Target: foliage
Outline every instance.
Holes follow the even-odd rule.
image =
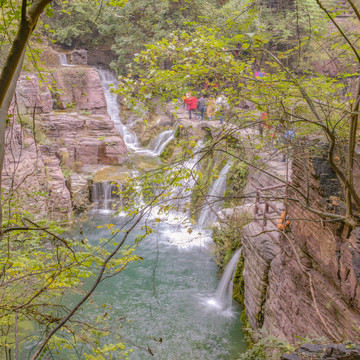
[[[308,42],[306,38],[301,39],[297,47],[274,52],[268,50],[269,38],[260,32],[249,37],[246,33],[225,36],[222,28],[197,27],[194,32],[176,31],[156,44],[152,45],[135,57],[134,63],[137,69],[137,76],[132,76],[130,66],[128,76],[122,77],[118,91],[127,95],[127,101],[136,103],[140,100],[145,107],[156,97],[165,101],[180,97],[187,91],[197,94],[205,91],[211,98],[222,94],[226,97],[229,107],[227,114],[228,121],[238,128],[228,130],[234,132],[251,127],[255,128],[259,123],[258,115],[259,111],[268,113],[268,123],[279,139],[277,148],[284,147],[284,134],[291,130],[298,137],[318,136],[330,144],[328,156],[330,163],[356,204],[357,209],[353,215],[349,209],[346,217],[325,213],[331,218],[350,222],[352,227],[356,221],[355,213],[360,210],[360,199],[352,184],[352,175],[337,167],[334,161],[333,148],[341,149],[350,138],[354,136],[354,127],[350,128],[350,120],[354,118],[353,108],[357,101],[349,94],[344,97],[344,79],[357,76],[356,72],[340,73],[335,79],[322,74],[300,69],[295,73],[282,62],[300,49],[305,52]],[[320,213],[309,205],[309,194],[303,194],[293,189],[297,194],[297,200],[302,206],[315,213]],[[235,159],[250,164],[256,157],[256,151],[253,146],[253,159],[245,158],[239,154],[231,154]],[[266,77],[256,77],[255,72],[259,70],[259,60],[265,65]],[[348,44],[345,50],[348,60],[356,61],[356,51],[350,51]],[[240,43],[243,50],[236,54],[233,46],[234,41]],[[225,132],[215,144],[226,141],[230,134]],[[165,69],[160,65],[166,60],[171,63],[170,69]],[[243,27],[245,32],[253,21],[252,17]],[[343,48],[343,43],[333,43],[332,48]],[[245,110],[241,107],[244,101],[252,105]],[[218,146],[213,148],[218,152],[229,152]],[[205,89],[201,89],[204,83],[211,84]],[[260,141],[256,146],[262,146]],[[351,145],[354,150],[354,140]]]
[[[259,337],[257,342],[250,347],[245,353],[241,354],[238,360],[266,360],[270,359],[274,360],[278,360],[282,354],[289,353],[293,352],[300,346],[304,344],[310,344],[319,343],[323,344],[329,341],[325,338],[315,336],[310,338],[300,338],[293,344],[291,344],[285,340],[280,338],[277,338],[266,333],[267,332],[262,332]],[[251,333],[252,333],[252,329],[246,329]]]
[[[252,2],[231,2],[218,10],[214,2],[197,0],[115,1],[97,3],[89,7],[89,2],[81,1],[54,4],[54,28],[50,29],[52,39],[71,47],[88,44],[112,46],[119,57],[113,67],[124,73],[118,91],[125,96],[133,107],[151,108],[154,99],[171,100],[179,98],[189,90],[196,94],[206,92],[209,97],[226,96],[229,107],[226,112],[227,122],[231,125],[201,151],[196,150],[194,139],[185,148],[186,158],[180,159],[173,165],[142,173],[122,192],[124,209],[132,220],[146,214],[140,199],[144,202],[146,211],[154,205],[164,214],[178,205],[186,212],[190,206],[190,192],[196,179],[201,184],[209,184],[201,178],[203,173],[185,166],[189,158],[194,159],[197,152],[204,158],[204,153],[225,158],[231,157],[237,162],[235,178],[242,180],[244,165],[257,166],[256,160],[262,148],[261,140],[250,144],[247,153],[226,146],[230,137],[237,139],[243,136],[242,130],[259,126],[259,112],[268,112],[269,124],[280,139],[284,138],[285,131],[292,130],[300,137],[319,137],[328,142],[329,160],[346,188],[347,216],[320,212],[322,216],[345,221],[352,227],[359,224],[360,199],[353,186],[352,164],[356,137],[360,90],[354,95],[346,90],[345,83],[350,79],[359,77],[353,65],[360,63],[356,34],[335,38],[331,36],[322,43],[322,20],[314,17],[315,26],[307,27],[305,8],[290,14],[283,13],[276,16]],[[120,337],[109,341],[106,310],[92,322],[78,318],[75,311],[82,308],[91,295],[82,285],[94,279],[93,288],[106,277],[118,274],[131,262],[140,260],[134,253],[135,246],[128,248],[121,246],[137,220],[129,223],[128,227],[117,229],[111,224],[104,225],[110,234],[95,244],[89,244],[85,237],[77,239],[64,235],[63,230],[41,216],[41,208],[31,214],[25,209],[35,201],[31,192],[23,199],[11,190],[8,194],[2,191],[2,239],[0,243],[1,281],[0,291],[1,305],[0,312],[1,344],[8,352],[30,337],[38,346],[34,358],[57,351],[73,351],[72,344],[89,343],[92,350],[86,354],[88,359],[128,356]],[[287,66],[287,60],[304,55],[305,60],[313,58],[315,49],[323,57],[328,49],[333,50],[349,68],[333,77],[311,71],[308,61],[297,61],[298,68]],[[21,14],[21,3],[2,0],[0,32],[1,55],[13,41]],[[290,350],[288,345],[273,338],[267,338],[251,349],[246,358],[264,359],[268,349]],[[336,145],[340,150],[347,146],[349,150],[344,170],[335,164],[332,150]],[[310,211],[319,214],[311,205],[309,194],[304,194],[293,188],[297,196],[296,201]],[[62,303],[61,298],[70,295],[81,299],[75,307],[69,308]],[[153,230],[146,224],[137,242]],[[234,243],[222,238],[225,247],[232,249]],[[124,70],[124,66],[132,57],[137,52],[133,63]],[[254,73],[260,70],[265,71],[266,76],[259,78]],[[269,28],[275,28],[278,36],[274,38]],[[35,39],[41,42],[41,34],[35,33]],[[169,205],[168,198],[175,200],[174,205]],[[139,182],[143,183],[139,197]],[[150,44],[142,51],[145,42]]]
[[[210,20],[211,16],[217,11],[214,0],[154,0],[122,1],[115,7],[111,5],[111,1],[106,0],[89,7],[88,1],[65,2],[54,5],[55,13],[54,20],[47,24],[52,27],[52,38],[62,45],[71,48],[81,47],[92,48],[105,48],[114,50],[117,58],[111,66],[119,72],[126,73],[126,66],[132,59],[134,55],[143,49],[144,45],[158,41],[176,29],[190,28],[196,22],[203,23]]]
[[[243,354],[241,354],[238,360],[258,360],[279,359],[281,354],[291,352],[295,350],[295,347],[284,340],[273,336],[267,335],[262,335],[258,342]]]
[[[84,282],[93,282],[92,278],[97,275],[101,267],[106,263],[106,267],[103,278],[114,276],[122,271],[131,262],[141,260],[134,253],[134,247],[129,247],[119,251],[116,256],[105,262],[113,250],[120,243],[116,236],[122,233],[111,224],[104,225],[108,229],[109,237],[100,239],[99,243],[90,244],[85,237],[77,239],[65,235],[63,230],[56,223],[45,220],[37,220],[34,216],[21,208],[21,199],[10,194],[4,204],[4,214],[3,229],[8,229],[0,245],[1,280],[0,295],[2,302],[0,313],[0,342],[3,347],[7,344],[9,350],[16,347],[30,336],[33,342],[41,341],[44,329],[50,330],[64,319],[71,309],[61,300],[70,296],[75,298],[87,293],[83,286]],[[124,344],[112,344],[112,340],[107,339],[108,332],[106,323],[109,319],[100,316],[95,323],[83,316],[73,316],[72,321],[65,324],[55,337],[46,345],[45,350],[50,353],[66,350],[70,354],[73,349],[73,344],[83,340],[92,346],[94,354],[91,359],[107,357],[111,359],[111,354],[119,356],[124,350]],[[31,201],[31,197],[40,195],[28,193],[22,201],[27,202]],[[13,338],[19,339],[15,344]],[[37,327],[40,331],[34,332]]]

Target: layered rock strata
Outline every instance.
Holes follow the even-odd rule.
[[[324,336],[331,340],[357,339],[360,322],[360,229],[355,229],[350,233],[341,222],[328,221],[306,210],[297,201],[291,201],[287,211],[291,222],[291,231],[279,237],[271,237],[253,223],[245,227],[242,232],[245,262],[244,266],[245,298],[246,313],[250,324],[256,330],[262,329],[273,335],[294,341],[299,337]],[[317,210],[331,212],[341,212],[341,185],[324,155],[304,153],[300,150],[294,154],[292,184],[295,190],[288,192],[291,199],[301,198],[300,194],[310,193],[311,206]]]
[[[98,73],[94,69],[84,66],[67,66],[54,69],[50,74],[22,74],[19,79],[14,100],[13,113],[13,120],[7,130],[7,149],[4,168],[5,185],[10,192],[15,188],[24,192],[46,193],[46,202],[42,197],[36,196],[27,205],[28,210],[43,215],[47,213],[62,219],[69,219],[72,208],[83,212],[90,204],[89,179],[81,175],[82,167],[91,165],[99,167],[122,164],[127,160],[127,150],[124,142],[107,112],[107,106]],[[83,64],[86,60],[86,53],[78,51],[70,54],[72,61]],[[48,57],[56,58],[52,52]]]

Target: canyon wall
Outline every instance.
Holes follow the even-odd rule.
[[[107,106],[98,73],[92,68],[84,65],[74,66],[57,66],[58,55],[50,50],[46,57],[52,66],[48,73],[23,73],[19,79],[12,108],[12,117],[6,132],[6,141],[7,147],[3,172],[4,177],[5,191],[8,197],[29,198],[24,203],[23,208],[29,211],[43,216],[47,214],[52,218],[69,220],[73,209],[83,211],[90,205],[89,180],[93,171],[108,165],[119,165],[127,160],[127,149],[123,140],[107,112]],[[87,59],[82,51],[71,56],[74,62],[83,63]]]
[[[326,159],[326,154],[306,152],[302,146],[295,149],[292,165],[292,183],[293,189],[289,191],[289,198],[293,199],[288,207],[288,213],[291,224],[291,230],[277,237],[271,237],[269,233],[263,232],[258,222],[253,222],[242,229],[242,240],[244,256],[244,267],[243,278],[245,283],[244,300],[246,314],[251,327],[257,331],[263,330],[272,335],[294,341],[301,337],[323,336],[332,341],[357,340],[359,335],[360,317],[360,227],[351,231],[338,221],[329,221],[304,209],[296,199],[304,201],[301,194],[305,194],[309,191],[311,201],[310,205],[317,210],[335,213],[343,213],[342,202],[342,191],[339,181]]]

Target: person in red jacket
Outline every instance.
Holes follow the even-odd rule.
[[[186,109],[188,110],[189,114],[189,119],[191,119],[192,111],[195,111],[197,108],[198,99],[195,97],[190,94],[192,93],[189,93],[187,97],[187,98],[184,99],[185,105],[186,103]]]

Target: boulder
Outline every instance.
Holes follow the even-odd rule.
[[[78,49],[80,50],[75,50],[71,51],[68,55],[69,61],[70,59],[70,64],[75,65],[87,65],[88,63],[87,54],[87,50],[83,49]]]
[[[330,344],[326,345],[316,344],[305,344],[300,346],[296,351],[290,354],[284,354],[281,356],[281,360],[314,360],[318,359],[325,360],[360,360],[360,347],[353,344]]]
[[[87,210],[91,204],[90,199],[90,185],[88,179],[81,175],[77,173],[72,173],[69,180],[69,184],[71,196],[72,205],[73,209],[77,212],[82,212]]]

